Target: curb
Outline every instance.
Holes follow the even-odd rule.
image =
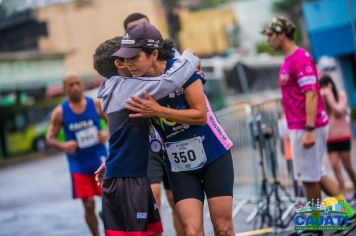
[[[51,149],[41,152],[32,152],[27,154],[10,156],[5,158],[3,156],[0,160],[0,169],[15,165],[21,164],[22,163],[26,163],[35,160],[43,159],[54,155],[60,153],[56,151]]]

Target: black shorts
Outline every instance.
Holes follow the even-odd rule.
[[[148,176],[151,184],[159,184],[163,181],[164,189],[169,190],[171,189],[171,185],[167,170],[164,163],[163,157],[163,153],[161,154],[156,154],[150,151],[148,165]]]
[[[197,199],[203,202],[204,200],[204,192],[208,199],[213,197],[226,196],[233,196],[233,192],[234,172],[232,158],[231,153],[229,150],[226,154],[208,165],[207,165],[200,169],[191,171],[173,172],[170,173],[173,194],[175,203],[181,200],[191,198]]]
[[[117,235],[127,235],[134,232],[136,233],[140,232],[143,235],[154,235],[163,232],[162,226],[158,209],[155,202],[149,182],[148,177],[125,177],[121,178],[105,178],[103,182],[102,191],[102,206],[104,227],[106,236]]]
[[[351,149],[351,139],[348,139],[348,140],[337,142],[327,143],[327,149],[328,153],[334,152],[345,151],[350,151]]]

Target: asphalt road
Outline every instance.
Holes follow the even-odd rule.
[[[81,201],[71,199],[71,191],[69,175],[66,159],[62,153],[54,156],[49,156],[42,159],[10,166],[0,169],[0,236],[73,236],[90,235],[84,220]],[[174,235],[171,218],[171,212],[164,195],[163,197],[163,217],[165,231],[164,235]],[[207,235],[212,235],[211,230],[211,226],[207,225]],[[97,209],[100,210],[100,197],[97,200]],[[103,232],[103,227],[101,223],[101,232]]]
[[[80,236],[90,235],[84,220],[83,215],[82,205],[80,201],[71,199],[71,191],[69,175],[66,159],[64,154],[53,154],[43,158],[31,161],[8,166],[0,169],[0,236]],[[255,209],[255,205],[251,204],[245,204],[241,211],[235,215],[234,222],[235,229],[238,234],[253,229],[253,224],[247,224],[246,220],[251,212]],[[162,195],[162,217],[164,225],[164,236],[175,236],[171,219],[171,210],[169,207],[164,194]],[[209,236],[214,235],[207,208],[205,203],[204,220],[205,235]],[[331,173],[330,166],[327,160],[323,160],[326,162],[326,169]],[[238,206],[240,199],[234,199],[234,207]],[[97,200],[97,209],[100,210],[100,197]],[[103,236],[103,227],[100,222],[101,231]],[[237,158],[244,155],[238,155],[234,158]],[[242,170],[234,170],[237,173]],[[356,158],[353,158],[353,165],[354,163]],[[235,168],[239,166],[234,163]],[[277,235],[288,235],[287,233]],[[356,235],[353,231],[351,235]],[[242,188],[241,184],[238,189]]]

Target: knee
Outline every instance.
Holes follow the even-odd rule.
[[[348,164],[344,164],[344,166],[345,170],[349,171],[353,171],[353,169],[351,165],[347,163]]]
[[[153,191],[153,195],[156,203],[159,209],[161,206],[161,195],[160,191]]]
[[[339,164],[332,164],[332,167],[335,172],[340,172],[341,170]]]
[[[215,226],[214,224],[214,231],[216,235],[221,236],[228,236],[232,235],[233,231],[233,227],[231,222],[223,222],[219,223],[218,222]]]
[[[95,207],[95,203],[94,199],[85,199],[84,201],[83,199],[83,204],[86,212],[90,211],[94,211]]]
[[[186,236],[202,236],[203,234],[203,229],[201,227],[193,225],[188,225],[190,224],[183,226],[184,230]]]
[[[154,194],[155,202],[156,204],[159,209],[161,208],[161,203],[160,196],[155,196]]]

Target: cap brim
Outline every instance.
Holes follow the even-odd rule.
[[[273,33],[273,30],[267,27],[268,28],[265,28],[260,32],[261,34],[269,36],[270,35]]]
[[[142,49],[140,48],[121,48],[112,55],[115,56],[123,58],[132,58],[136,56]]]

